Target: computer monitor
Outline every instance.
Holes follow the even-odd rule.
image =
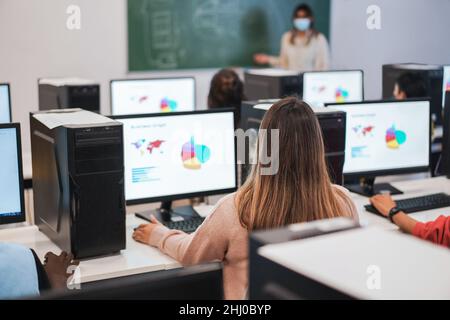
[[[442,103],[443,107],[445,107],[446,99],[446,92],[449,91],[450,91],[450,65],[445,65],[447,66],[443,66],[443,96]]]
[[[151,213],[157,217],[166,221],[171,215],[196,216],[191,206],[171,210],[171,204],[173,200],[233,192],[237,189],[237,173],[236,146],[234,132],[234,113],[232,109],[219,109],[215,110],[175,113],[114,116],[117,121],[123,123],[124,141],[125,187],[125,197],[128,204],[151,202],[163,202],[161,209]]]
[[[178,112],[193,111],[195,108],[195,79],[191,77],[183,78],[126,79],[120,80],[112,80],[110,84],[111,98],[112,115],[142,114],[168,112]]]
[[[442,90],[443,70],[442,65],[436,65],[417,63],[397,63],[395,64],[386,64],[382,66],[382,99],[392,99],[396,83],[401,76],[405,74],[409,74],[419,78],[421,83],[422,81],[426,91],[420,90],[414,94],[414,97],[410,96],[407,98],[424,99],[430,99],[430,105],[433,122],[438,125],[442,125]]]
[[[374,185],[374,178],[378,176],[428,171],[430,165],[431,137],[431,113],[429,100],[404,100],[402,101],[369,101],[357,103],[335,104],[327,104],[328,107],[344,111],[347,115],[346,124],[346,140],[344,174],[345,178],[367,178],[364,183],[356,185],[348,185],[349,190],[369,196],[385,190],[395,194],[402,192],[387,184]]]
[[[15,123],[9,124],[0,124],[0,153],[2,157],[0,164],[0,224],[14,223],[25,221],[24,192],[23,182],[22,161],[21,147],[20,124]]]
[[[0,123],[10,123],[12,120],[11,114],[10,89],[9,84],[0,84]]]
[[[303,74],[303,100],[315,107],[320,107],[327,103],[336,103],[359,102],[364,100],[363,85],[363,70],[347,70],[345,71],[331,71],[307,72]]]

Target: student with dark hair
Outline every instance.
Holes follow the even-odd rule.
[[[153,217],[151,223],[140,225],[132,235],[135,240],[158,248],[184,265],[189,265],[219,260],[224,262],[223,276],[225,299],[244,299],[248,284],[248,238],[251,231],[276,228],[291,224],[338,217],[346,217],[358,219],[357,210],[347,190],[331,183],[326,164],[323,139],[319,123],[312,109],[304,102],[291,97],[279,101],[267,111],[261,123],[260,137],[257,155],[257,162],[244,185],[235,193],[229,195],[220,200],[199,228],[192,234],[166,228]],[[264,146],[268,145],[269,136],[261,132],[271,132],[277,130],[279,137],[278,170],[270,174],[265,173],[268,164],[263,160]]]
[[[393,94],[396,100],[402,100],[412,98],[423,98],[428,96],[426,87],[425,82],[421,75],[417,73],[409,72],[403,72],[398,78],[395,85],[394,89]]]
[[[240,116],[240,109],[243,98],[244,100],[243,84],[238,75],[233,69],[222,69],[215,74],[211,80],[210,89],[208,96],[208,109],[223,108],[234,108],[236,112],[236,121],[239,122]]]
[[[285,33],[282,37],[280,55],[275,57],[260,53],[254,55],[254,61],[258,64],[269,64],[272,66],[301,72],[308,71],[321,71],[329,68],[329,46],[326,37],[315,29],[315,24],[314,15],[311,7],[306,4],[301,4],[294,9],[292,18],[293,26],[291,30]]]

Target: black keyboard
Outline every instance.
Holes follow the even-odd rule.
[[[174,229],[182,231],[186,233],[192,233],[202,224],[205,219],[206,218],[200,217],[193,217],[185,220],[175,221],[166,221],[162,222],[164,225],[170,229]]]
[[[398,208],[402,209],[402,211],[406,213],[410,213],[440,208],[446,207],[450,206],[450,195],[443,193],[438,193],[424,196],[405,199],[395,201]],[[377,214],[381,214],[371,205],[366,205],[365,208],[368,211]]]

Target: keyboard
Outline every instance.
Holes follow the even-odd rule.
[[[443,193],[438,193],[424,196],[405,199],[395,201],[398,208],[402,209],[402,211],[406,213],[410,213],[440,208],[446,207],[450,206],[450,195]],[[365,209],[371,213],[380,214],[376,208],[371,205],[366,205]]]
[[[206,218],[200,217],[193,217],[185,220],[175,221],[166,221],[162,222],[164,225],[170,229],[174,229],[182,231],[186,233],[192,233],[202,224],[205,219]]]

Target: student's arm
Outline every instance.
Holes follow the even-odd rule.
[[[319,34],[317,37],[318,44],[317,57],[316,55],[315,66],[315,70],[318,71],[328,70],[330,65],[330,51],[329,46],[327,40],[323,34]]]
[[[412,230],[412,234],[420,238],[439,244],[450,247],[450,216],[446,217],[444,216],[440,216],[434,221],[425,223],[417,222]]]
[[[228,247],[231,222],[230,224],[229,218],[232,213],[224,211],[222,206],[219,204],[196,231],[195,233],[187,234],[178,230],[171,230],[154,220],[149,224],[140,226],[133,235],[133,238],[138,241],[143,242],[158,248],[164,253],[170,256],[184,265],[190,265],[218,260],[223,260]]]
[[[47,274],[40,260],[37,255],[33,249],[30,249],[33,255],[36,266],[38,280],[39,290],[41,293],[45,291],[49,290],[52,288]]]
[[[393,216],[393,222],[403,231],[425,240],[427,240],[437,244],[441,244],[446,246],[450,246],[450,217],[441,216],[433,222],[423,223],[419,222],[402,212],[400,212]],[[389,195],[378,195],[371,198],[370,200],[373,206],[383,215],[387,217],[391,209],[397,205],[395,203]]]
[[[384,217],[388,217],[389,213],[392,208],[397,207],[395,202],[390,195],[377,195],[370,198],[371,205],[372,204]],[[416,225],[417,221],[406,214],[402,212],[398,212],[393,218],[393,222],[403,231],[412,235],[412,231]]]

